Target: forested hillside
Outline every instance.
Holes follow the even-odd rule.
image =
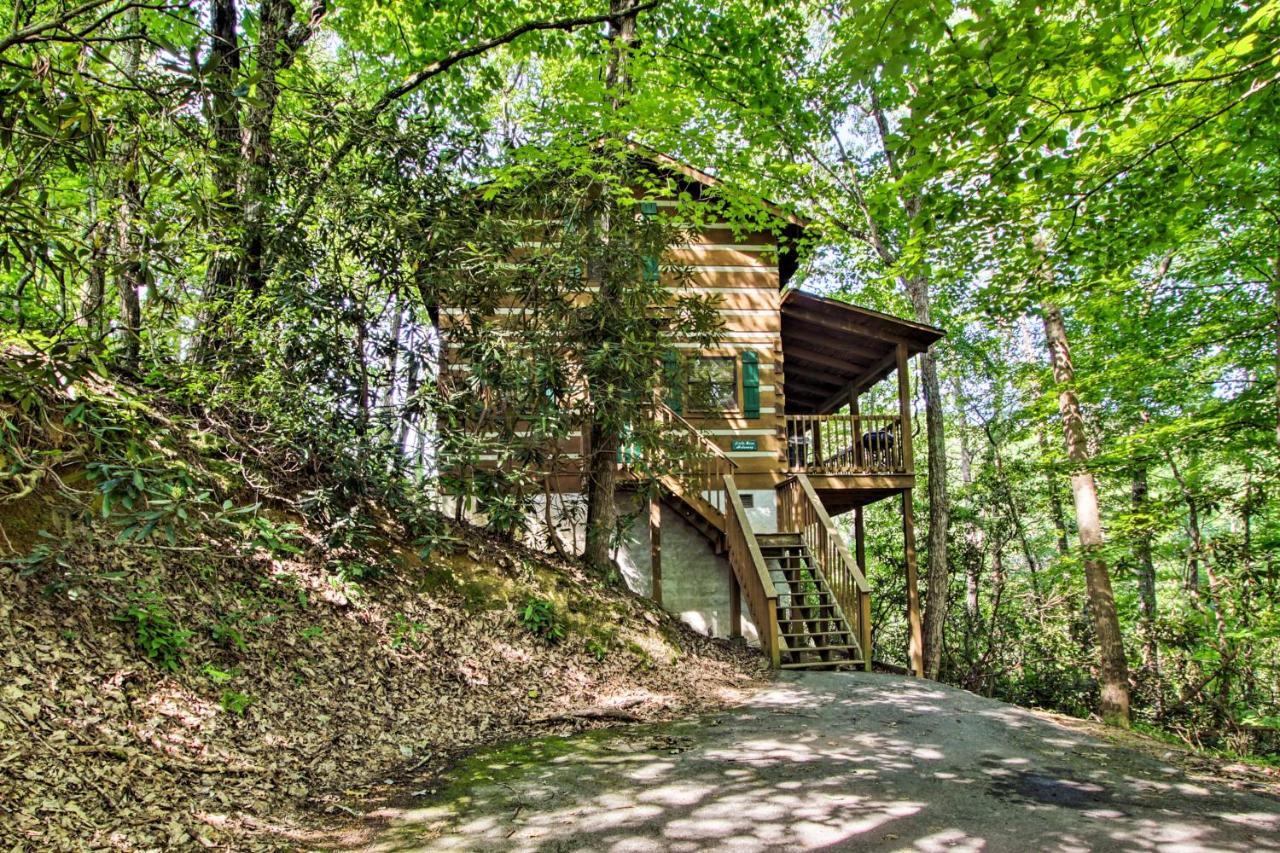
[[[70,754],[129,765],[130,747],[47,721],[87,696],[198,694],[214,728],[270,730],[260,692],[289,703],[319,596],[355,642],[382,644],[364,663],[399,659],[437,624],[423,614],[467,600],[467,542],[499,543],[509,567],[496,628],[543,652],[562,612],[589,614],[606,596],[629,631],[648,609],[617,590],[617,460],[651,451],[682,465],[647,407],[668,382],[671,340],[717,343],[716,296],[691,289],[661,310],[655,256],[690,239],[678,222],[639,215],[637,145],[718,177],[717,214],[743,232],[773,227],[752,199],[764,198],[810,222],[792,285],[943,328],[948,334],[912,370],[925,674],[988,696],[1129,725],[1213,750],[1275,762],[1280,746],[1280,1],[1133,4],[1130,0],[787,2],[764,0],[443,0],[18,1],[0,6],[0,599],[5,621],[0,737],[25,744],[0,760],[6,790],[53,784],[35,762]],[[901,524],[879,503],[866,511],[876,660],[901,665],[908,627]],[[581,542],[533,527],[550,445],[574,433],[590,439]],[[568,628],[580,667],[597,657],[636,666],[647,655]],[[544,576],[520,572],[536,549],[574,579],[549,606]],[[364,671],[321,679],[328,715],[344,713],[335,693],[378,680]],[[441,369],[442,307],[469,369]],[[730,679],[740,654],[713,643],[699,651]],[[388,732],[407,725],[408,700],[385,715]],[[690,198],[674,193],[670,208],[696,220]],[[47,819],[37,797],[23,821]]]

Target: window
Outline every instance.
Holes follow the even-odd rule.
[[[714,411],[737,410],[738,404],[736,357],[701,357],[694,360],[690,366],[688,385],[688,408],[693,411]]]

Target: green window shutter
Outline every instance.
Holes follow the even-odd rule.
[[[659,265],[657,257],[652,256],[643,256],[643,267],[644,281],[649,282],[656,282],[659,278]]]
[[[618,449],[617,458],[618,463],[625,465],[631,465],[640,460],[641,456],[640,450],[638,446],[631,442],[631,429],[629,425],[622,430],[620,445]]]
[[[666,386],[666,395],[665,404],[678,414],[682,414],[682,401],[679,362],[677,350],[671,349],[665,352],[663,358],[664,381]]]
[[[640,205],[640,209],[643,216],[651,218],[657,216],[657,205],[656,201],[642,201]]]
[[[742,353],[743,377],[743,407],[744,417],[748,419],[758,419],[760,415],[760,388],[758,354],[752,351],[747,351]]]

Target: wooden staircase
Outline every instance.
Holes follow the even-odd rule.
[[[662,501],[702,533],[717,554],[727,554],[735,578],[731,611],[738,613],[739,597],[745,598],[763,651],[773,668],[826,669],[853,666],[871,667],[869,587],[804,473],[797,474],[778,488],[779,507],[778,526],[785,533],[755,534],[731,473],[737,467],[717,445],[667,406],[656,401],[653,415],[667,426],[679,452],[649,470],[663,471],[656,477]]]
[[[799,533],[756,534],[755,538],[779,596],[777,601],[780,648],[780,667],[784,669],[832,668],[863,665],[863,654],[855,631],[850,625],[815,559]]]

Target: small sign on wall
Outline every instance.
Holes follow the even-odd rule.
[[[731,451],[754,451],[758,449],[758,443],[756,439],[733,439],[731,443]]]

